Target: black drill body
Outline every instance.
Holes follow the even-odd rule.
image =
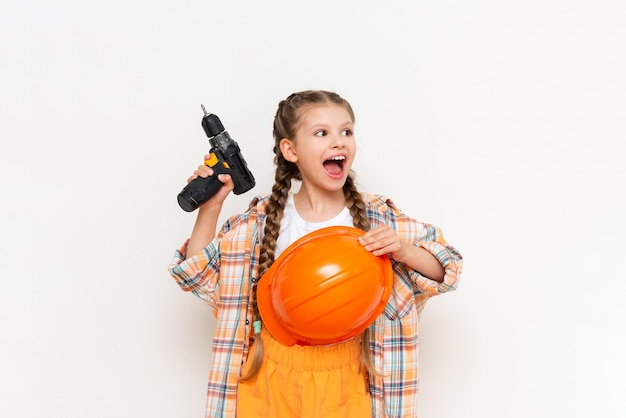
[[[205,160],[205,164],[213,169],[214,174],[206,178],[198,177],[190,182],[178,195],[178,203],[183,210],[191,212],[209,200],[224,184],[217,179],[218,174],[229,174],[232,178],[234,185],[233,193],[239,195],[255,187],[255,180],[253,174],[251,173],[236,141],[232,139],[217,116],[206,112],[205,107],[201,106],[205,114],[202,120],[202,126],[209,140],[211,146],[209,159]]]

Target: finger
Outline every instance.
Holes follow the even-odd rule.
[[[394,252],[400,249],[400,243],[395,239],[386,239],[384,240],[380,240],[373,243],[364,245],[364,248],[368,251],[374,252],[376,256],[385,253]]]
[[[379,228],[378,226],[377,228],[371,229],[359,237],[359,241],[363,244],[371,243],[371,242],[375,241],[375,237]]]
[[[228,174],[219,174],[218,176],[218,180],[221,182],[231,190],[234,189],[234,183],[231,176]]]
[[[203,165],[202,165],[197,167],[199,168],[193,173],[197,175],[197,176],[204,177],[206,177],[205,178],[210,176],[214,173],[213,169],[207,166]]]
[[[368,231],[358,239],[363,244],[371,244],[375,242],[385,238],[387,236],[395,234],[395,231],[394,231],[386,225],[381,226],[377,227]]]
[[[380,249],[379,249],[372,251],[372,254],[376,256],[381,256],[389,254],[394,252],[387,248],[382,248]]]

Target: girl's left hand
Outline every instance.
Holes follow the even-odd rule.
[[[390,254],[392,258],[398,261],[402,261],[402,258],[405,252],[406,244],[399,236],[394,229],[387,225],[383,224],[367,232],[358,238],[360,243],[363,245],[366,250],[371,251],[374,255],[379,256],[386,254]]]

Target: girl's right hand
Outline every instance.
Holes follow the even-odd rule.
[[[218,174],[218,180],[223,183],[223,185],[216,194],[203,205],[202,206],[213,204],[221,206],[228,195],[234,188],[234,184],[230,175],[226,174]],[[214,172],[212,168],[202,163],[187,180],[187,184],[198,177],[206,178],[214,174]],[[209,159],[211,155],[205,155],[205,160]]]
[[[222,207],[224,201],[228,195],[234,188],[234,184],[230,175],[223,174],[219,174],[218,178],[223,184],[215,195],[199,207],[195,223],[185,251],[186,257],[190,257],[199,253],[215,238],[217,223]],[[208,177],[214,174],[213,169],[202,163],[194,172],[189,178],[188,183],[199,177]],[[210,155],[205,155],[205,160],[209,159]]]

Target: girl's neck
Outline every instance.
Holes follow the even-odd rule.
[[[303,186],[294,197],[294,204],[299,215],[307,222],[322,222],[331,219],[339,214],[345,206],[345,198],[342,190],[334,191],[324,191],[320,190],[312,191]]]

